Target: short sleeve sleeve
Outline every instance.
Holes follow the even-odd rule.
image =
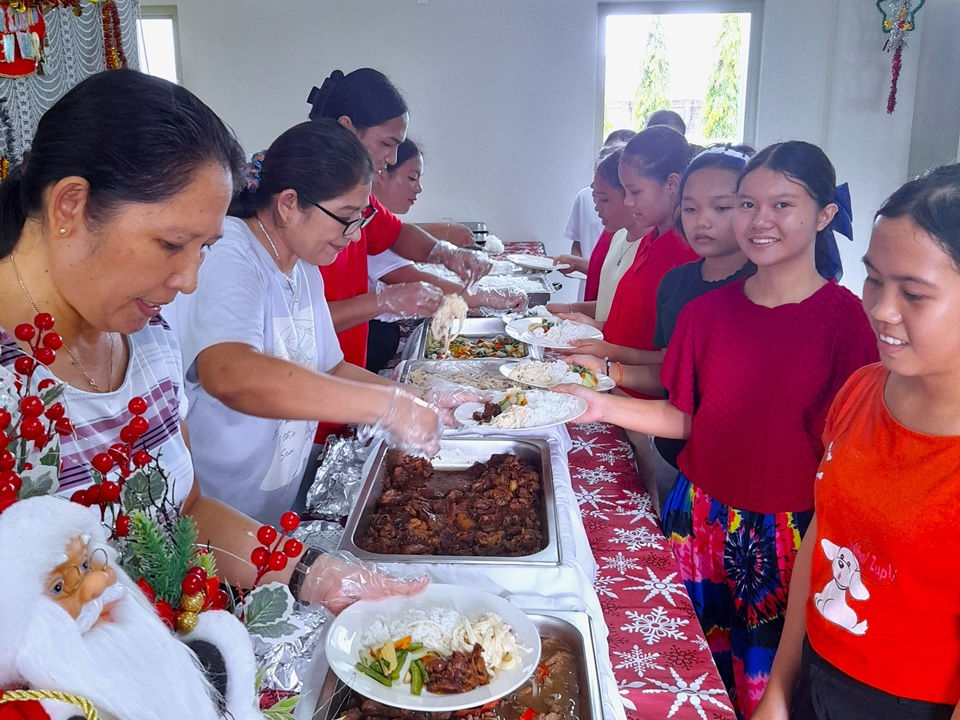
[[[664,311],[667,299],[667,294],[665,286],[668,286],[669,272],[661,281],[658,287],[656,297],[656,312],[655,327],[653,339],[653,345],[658,348],[663,349],[667,348],[667,341],[665,337],[664,319]]]
[[[696,408],[696,360],[696,326],[695,311],[696,303],[686,305],[681,312],[666,351],[661,371],[661,381],[668,393],[670,403],[686,414],[693,415]]]
[[[377,255],[391,247],[396,241],[399,236],[402,227],[403,221],[379,202],[372,194],[369,199],[371,204],[377,211],[376,215],[364,229],[364,235],[368,255]]]
[[[193,294],[179,297],[175,303],[175,313],[171,320],[181,347],[183,366],[189,374],[198,355],[207,348],[224,343],[242,343],[263,352],[265,345],[263,319],[266,315],[266,306],[269,290],[257,263],[238,246],[217,244],[213,247],[201,267],[197,289]]]
[[[580,195],[578,194],[574,201],[572,209],[563,235],[572,242],[581,242],[580,233]]]

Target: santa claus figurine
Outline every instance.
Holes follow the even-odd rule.
[[[164,625],[140,589],[115,563],[115,553],[107,543],[108,532],[89,509],[56,496],[41,496],[18,501],[0,515],[0,691],[16,688],[51,691],[87,698],[102,718],[121,720],[217,720],[262,720],[255,697],[255,662],[247,631],[235,617],[226,611],[204,611],[194,631],[179,639]],[[46,699],[36,703],[14,702],[0,705],[0,719],[69,718],[84,715],[74,704]]]

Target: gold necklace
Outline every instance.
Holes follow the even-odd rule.
[[[96,392],[101,393],[104,391],[85,369],[81,363],[78,357],[70,347],[65,344],[62,347],[67,351],[73,362]],[[10,261],[14,270],[20,289],[36,315],[40,312],[24,283],[14,258],[10,255]],[[115,345],[114,333],[109,333],[110,343],[110,358],[108,384],[106,392],[111,392],[114,390],[113,383],[114,367]]]

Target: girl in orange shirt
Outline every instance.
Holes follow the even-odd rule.
[[[862,301],[878,341],[881,363],[868,366],[854,374],[835,398],[822,437],[827,449],[817,474],[815,513],[795,565],[786,622],[766,691],[754,716],[754,720],[841,718],[845,720],[899,718],[960,718],[960,576],[955,567],[960,548],[960,286],[960,164],[940,168],[899,188],[879,209],[865,260],[867,272]]]

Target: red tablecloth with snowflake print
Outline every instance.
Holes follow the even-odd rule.
[[[573,442],[569,455],[569,470],[591,547],[599,568],[595,584],[609,633],[608,642],[615,676],[627,709],[627,720],[666,718],[712,720],[728,720],[735,717],[690,601],[636,470],[632,447],[621,428],[601,423],[566,426]]]

